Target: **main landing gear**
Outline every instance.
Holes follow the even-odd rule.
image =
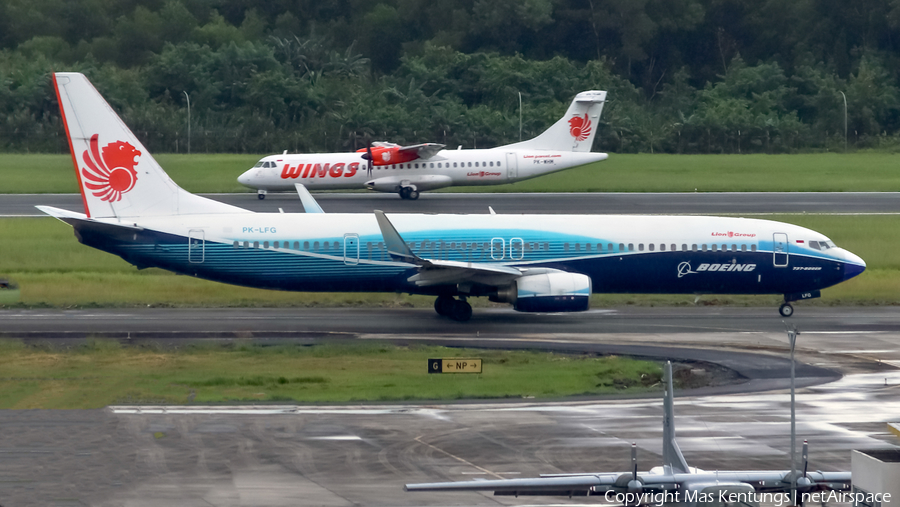
[[[416,189],[412,187],[405,186],[401,187],[398,193],[401,198],[405,200],[415,200],[419,198],[419,193]]]
[[[794,310],[791,304],[787,302],[784,303],[779,306],[779,313],[784,317],[790,317],[794,314]]]
[[[442,295],[437,298],[434,305],[435,310],[439,315],[449,317],[454,320],[462,322],[467,321],[472,317],[472,310],[471,305],[462,299],[454,299],[454,297]]]

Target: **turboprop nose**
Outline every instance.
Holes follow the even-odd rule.
[[[866,269],[866,262],[858,256],[848,251],[844,250],[844,273],[843,280],[846,281],[860,274]]]
[[[252,179],[251,173],[254,169],[250,169],[238,177],[237,180],[240,184],[250,187],[252,187],[251,183],[251,177]]]

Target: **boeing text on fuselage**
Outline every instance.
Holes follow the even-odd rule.
[[[256,213],[188,193],[176,185],[82,74],[58,72],[54,78],[83,199],[84,214],[45,206],[39,209],[73,226],[79,242],[119,256],[140,268],[157,267],[207,280],[268,289],[318,292],[399,292],[436,296],[435,311],[459,321],[472,317],[468,297],[485,297],[523,312],[567,312],[588,310],[591,293],[745,294],[784,294],[783,315],[792,312],[791,301],[819,296],[820,290],[856,276],[866,268],[864,262],[817,231],[769,220],[690,216],[499,215],[359,214],[325,214],[302,184],[296,187],[307,213]],[[338,169],[321,167],[323,178],[337,179],[354,169],[351,162]],[[479,161],[479,171],[492,172],[491,165]]]

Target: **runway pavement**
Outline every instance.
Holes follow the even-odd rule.
[[[0,505],[194,506],[331,506],[562,505],[597,504],[584,499],[495,497],[481,493],[403,493],[403,483],[529,477],[544,473],[628,470],[631,442],[637,443],[640,469],[656,466],[661,454],[661,399],[619,400],[525,401],[500,403],[390,404],[342,406],[122,407],[79,411],[0,411]],[[845,377],[835,382],[802,388],[798,393],[798,436],[810,441],[810,467],[823,470],[849,470],[851,449],[890,447],[899,443],[884,423],[900,414],[900,372],[889,365],[900,364],[900,334],[894,331],[838,330],[826,323],[824,330],[801,332],[798,357],[805,363],[839,369]],[[676,392],[676,429],[687,463],[706,469],[789,469],[789,394],[783,391],[721,395]],[[786,335],[780,331],[704,330],[703,316],[693,315],[689,332],[674,334],[612,333],[544,336],[544,340],[616,344],[622,347],[656,345],[701,350],[732,350],[783,358],[786,353]],[[740,316],[725,311],[724,319]]]
[[[330,213],[367,213],[375,209],[395,213],[487,213],[490,205],[497,213],[514,214],[522,213],[655,214],[825,213],[869,214],[900,213],[900,193],[881,192],[863,193],[854,192],[830,193],[797,192],[793,193],[507,193],[423,193],[417,201],[406,201],[393,194],[357,193],[324,193],[314,194],[323,209]],[[33,206],[48,205],[83,213],[81,194],[0,194],[0,216],[44,216]],[[237,194],[203,194],[207,197],[257,212],[303,212],[298,198],[295,193],[272,193],[264,200],[258,200],[255,193]]]

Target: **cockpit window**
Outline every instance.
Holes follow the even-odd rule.
[[[810,247],[810,248],[818,250],[820,250],[819,242],[814,240],[810,240],[808,243]]]
[[[811,248],[819,250],[826,250],[832,248],[836,248],[836,246],[830,239],[825,241],[810,241],[809,243]]]
[[[255,168],[262,167],[264,162],[263,161],[259,161],[256,165],[252,166]]]

